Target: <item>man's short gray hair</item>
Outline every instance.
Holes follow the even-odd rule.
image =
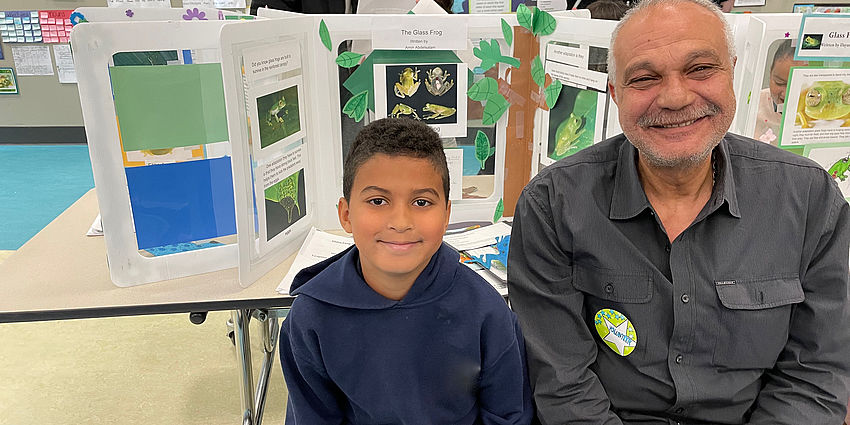
[[[678,5],[690,3],[700,6],[712,13],[722,22],[730,61],[730,63],[734,63],[734,59],[736,55],[733,34],[730,26],[720,8],[712,0],[641,0],[624,15],[613,31],[611,38],[611,43],[607,56],[608,78],[612,83],[616,81],[615,74],[614,45],[621,29],[631,18],[647,9],[657,6],[666,5]]]

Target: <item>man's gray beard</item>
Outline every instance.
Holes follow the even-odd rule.
[[[663,168],[688,169],[703,163],[712,151],[720,142],[725,134],[724,131],[717,135],[712,134],[708,137],[716,138],[708,143],[703,151],[684,157],[674,158],[664,157],[654,151],[649,145],[638,138],[628,138],[650,165],[656,168]],[[638,118],[636,125],[645,128],[658,125],[666,125],[695,120],[715,116],[721,114],[721,108],[711,102],[701,106],[678,111],[647,113]]]
[[[654,168],[677,169],[689,169],[703,163],[709,156],[712,151],[720,142],[723,136],[721,135],[718,139],[707,145],[703,151],[684,157],[674,158],[664,157],[658,154],[640,140],[633,139],[629,139],[633,145],[637,148],[643,158]]]

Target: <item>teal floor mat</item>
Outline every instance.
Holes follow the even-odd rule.
[[[87,145],[0,145],[0,250],[16,250],[86,192],[94,186]]]

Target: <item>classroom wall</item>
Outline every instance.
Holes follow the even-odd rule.
[[[20,95],[0,96],[0,130],[5,127],[19,127],[0,131],[0,143],[17,141],[23,132],[21,127],[82,127],[83,123],[77,84],[59,84],[58,75],[46,76],[20,76],[16,74]],[[107,6],[107,0],[1,0],[0,10],[67,10],[85,6]],[[1,43],[4,59],[0,61],[0,67],[9,67],[16,68],[13,62],[11,45],[32,45],[23,43]],[[47,141],[38,139],[47,137],[45,132],[31,131],[33,141]],[[173,7],[182,6],[182,0],[171,0]],[[82,134],[78,131],[72,131],[73,135]]]
[[[765,6],[749,7],[737,7],[733,9],[733,12],[738,12],[749,11],[755,13],[789,13],[793,11],[794,4],[842,4],[850,6],[850,1],[834,0],[831,1],[827,0],[765,0]]]

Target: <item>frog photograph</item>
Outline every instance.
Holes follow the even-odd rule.
[[[256,98],[256,100],[261,148],[265,148],[294,134],[301,130],[301,120],[299,114],[298,85],[294,85]]]
[[[811,146],[806,149],[805,156],[813,160],[823,167],[836,182],[845,198],[850,202],[850,143],[841,143],[840,146],[833,146],[822,144]]]
[[[385,116],[396,117],[405,117],[422,121],[428,124],[457,124],[461,118],[457,116],[458,91],[455,85],[458,72],[458,64],[402,64],[400,65],[386,65],[384,82],[387,111]]]
[[[795,125],[805,129],[819,127],[825,128],[850,127],[850,78],[843,81],[816,81],[809,85],[805,85],[800,89],[795,120]]]
[[[597,113],[598,93],[592,90],[586,90],[564,85],[555,105],[549,112],[547,155],[551,160],[559,160],[592,145],[595,137]]]
[[[264,190],[266,231],[266,240],[269,241],[306,215],[305,185],[303,169],[299,169]]]

